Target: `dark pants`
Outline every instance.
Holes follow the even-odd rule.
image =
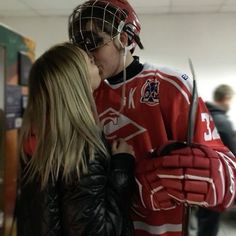
[[[220,218],[221,213],[204,208],[199,207],[198,211],[197,212],[198,227],[198,231],[197,236],[216,236],[218,232],[219,228]]]

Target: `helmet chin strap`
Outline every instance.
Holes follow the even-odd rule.
[[[120,113],[124,108],[126,106],[127,100],[125,92],[126,94],[126,78],[127,80],[126,71],[126,62],[127,54],[133,47],[133,45],[132,44],[128,46],[123,46],[125,45],[121,42],[120,37],[120,32],[117,36],[118,41],[122,48],[123,54],[123,82],[122,89],[121,100],[121,104],[120,108],[118,112]]]

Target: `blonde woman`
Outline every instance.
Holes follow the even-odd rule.
[[[20,134],[21,168],[20,186],[21,190],[18,213],[18,236],[72,236],[109,235],[116,236],[131,235],[132,229],[129,217],[129,208],[133,190],[133,178],[134,156],[133,148],[121,139],[112,143],[111,154],[105,142],[100,128],[94,103],[92,91],[98,87],[101,80],[98,70],[93,61],[84,51],[68,43],[64,43],[53,47],[44,53],[32,66],[29,79],[29,99],[27,108],[24,115],[23,124]]]

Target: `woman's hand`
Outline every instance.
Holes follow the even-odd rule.
[[[134,147],[130,145],[123,139],[116,139],[118,140],[114,140],[112,144],[112,152],[113,156],[115,154],[124,153],[128,153],[134,156],[135,154],[133,148]]]

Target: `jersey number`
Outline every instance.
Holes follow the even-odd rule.
[[[220,138],[219,134],[215,126],[214,127],[212,131],[210,125],[213,120],[212,116],[211,116],[207,113],[201,113],[201,118],[203,123],[204,121],[206,124],[207,131],[205,132],[204,133],[204,140],[207,141],[215,140]]]

